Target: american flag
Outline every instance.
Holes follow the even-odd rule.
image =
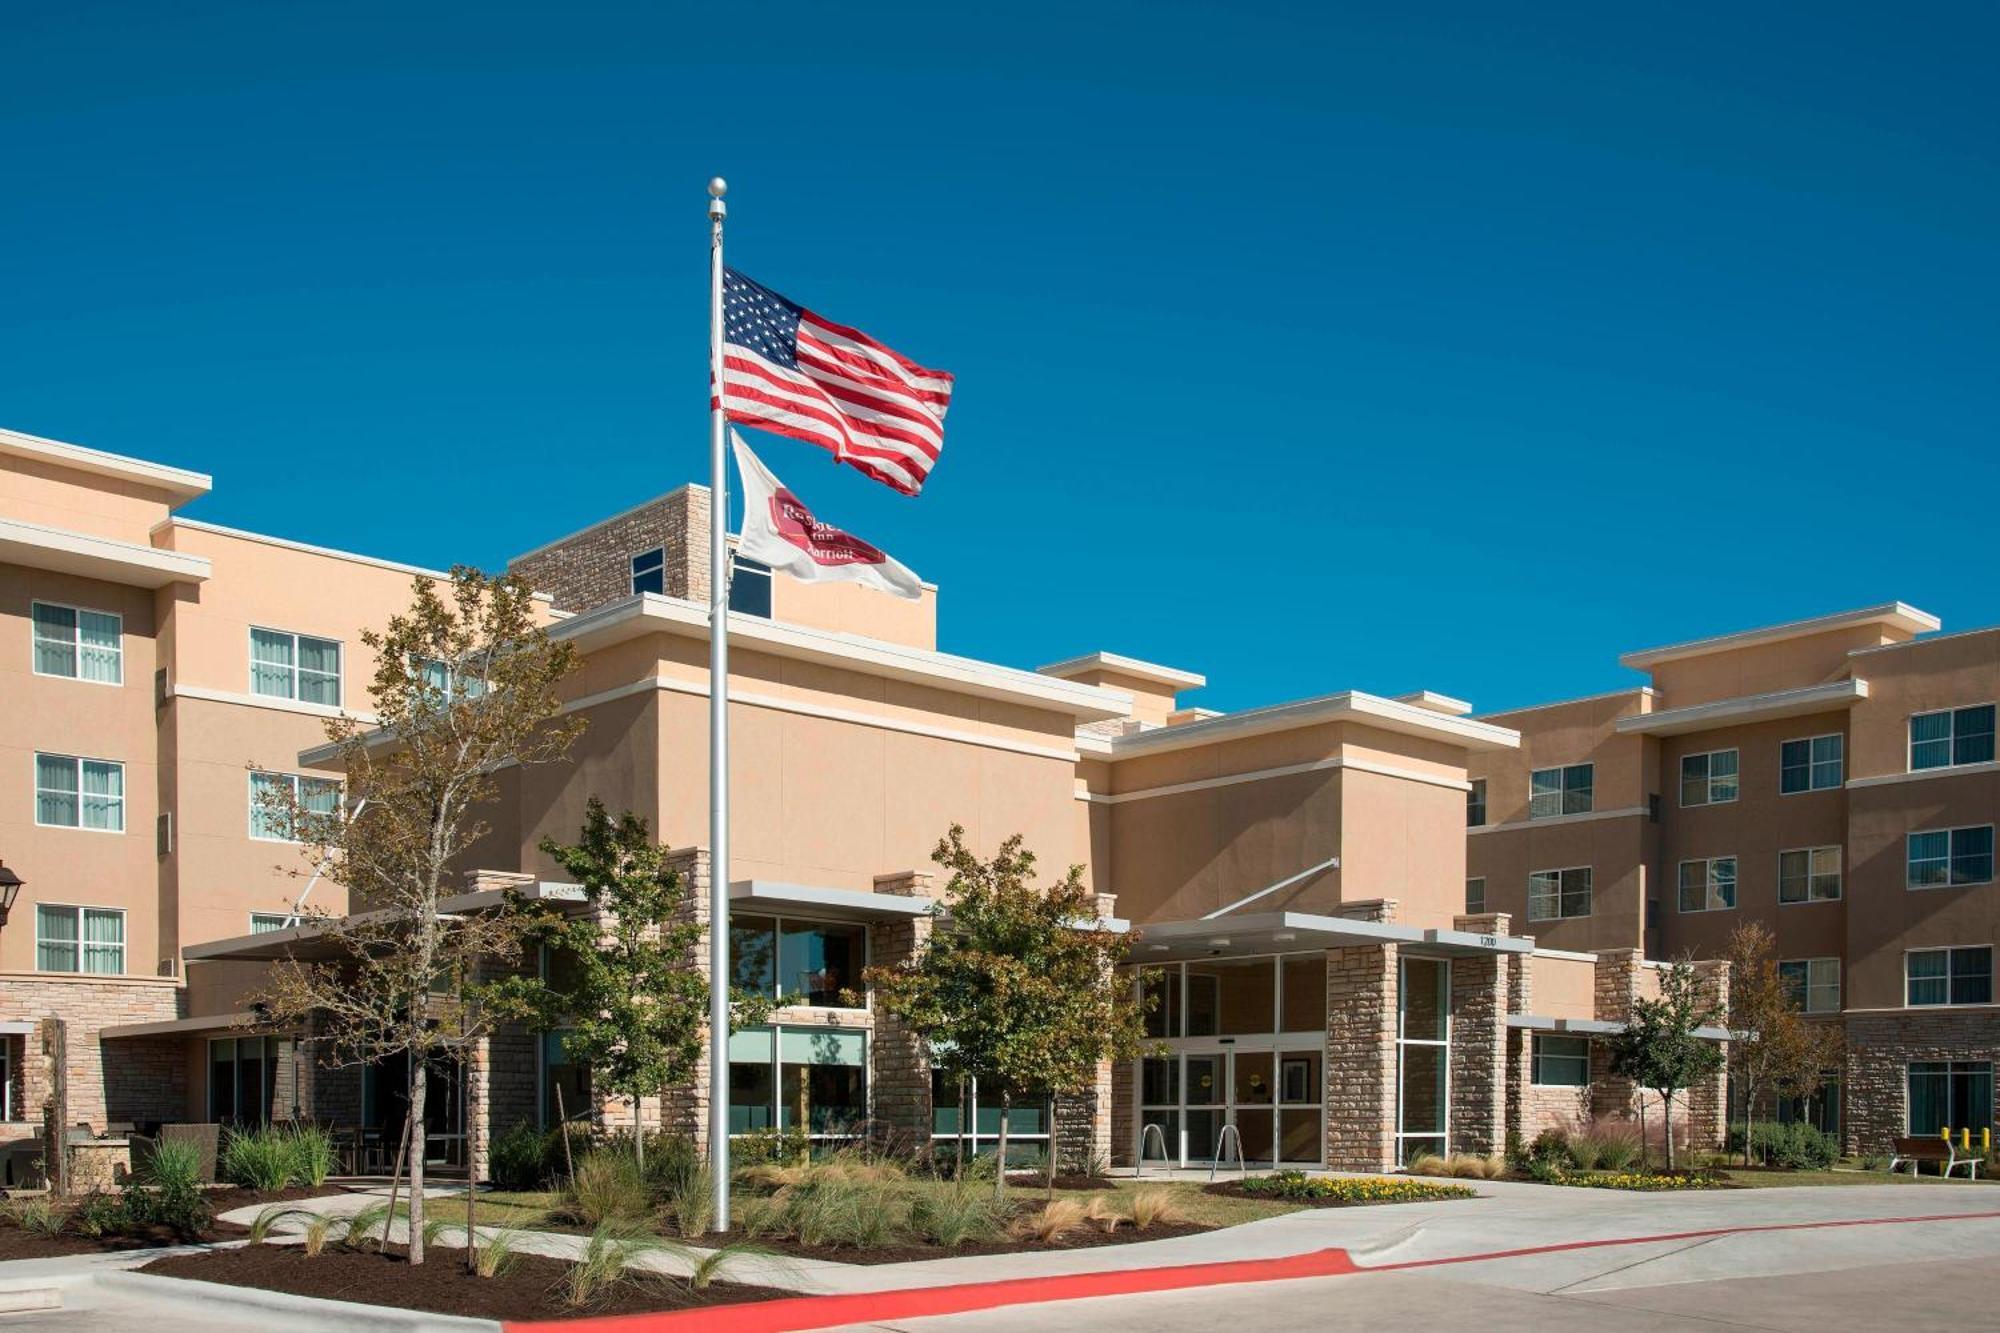
[[[844,462],[904,494],[917,495],[942,450],[944,417],[954,383],[951,373],[924,368],[850,327],[828,321],[729,268],[724,275],[724,407],[728,418],[821,446]]]

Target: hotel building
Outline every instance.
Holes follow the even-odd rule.
[[[845,1003],[865,964],[903,957],[932,925],[932,846],[953,822],[983,851],[1019,832],[1047,868],[1081,864],[1105,920],[1132,937],[1133,983],[1153,989],[1155,1051],[1053,1100],[1021,1089],[1015,1136],[1074,1159],[1233,1160],[1375,1170],[1425,1149],[1488,1152],[1554,1123],[1635,1113],[1639,1096],[1607,1069],[1601,1042],[1655,986],[1662,957],[1716,957],[1734,919],[1769,919],[1808,1008],[1847,1025],[1851,1046],[1836,1096],[1809,1109],[1871,1151],[1896,1132],[1991,1119],[1994,761],[1995,633],[1939,636],[1935,620],[1901,605],[1632,655],[1651,687],[1491,718],[1429,690],[1389,699],[1350,690],[1226,715],[1182,704],[1201,675],[1096,651],[1031,672],[938,651],[935,588],[908,602],[845,585],[803,586],[744,563],[731,587],[732,865],[727,868],[738,976],[779,1001],[770,1023],[733,1035],[729,1068],[639,1108],[641,1120],[703,1134],[709,1095],[727,1094],[738,1131],[799,1127],[829,1143],[872,1126],[990,1144],[997,1089],[978,1089],[966,1120],[913,1035],[869,1004]],[[373,662],[360,633],[408,604],[411,580],[442,574],[180,517],[210,479],[176,468],[0,430],[0,807],[0,862],[23,882],[0,934],[0,1139],[37,1134],[60,1024],[71,1120],[105,1125],[315,1118],[380,1143],[400,1126],[399,1071],[324,1069],[298,1034],[262,1026],[251,1002],[272,959],[324,947],[299,907],[344,911],[340,895],[261,814],[256,791],[286,783],[311,802],[342,800],[323,720],[366,713]],[[565,702],[588,726],[565,763],[508,772],[457,905],[475,911],[509,887],[582,911],[536,843],[574,837],[590,796],[643,815],[705,898],[708,492],[693,484],[516,557],[509,568],[537,590],[550,633],[579,651]],[[600,1098],[557,1034],[504,1030],[434,1081],[427,1154],[479,1171],[492,1133],[566,1113],[618,1126],[632,1109]],[[1721,1079],[1691,1093],[1692,1137],[1716,1139],[1727,1099]],[[1726,967],[1701,963],[1710,986],[1726,995]]]

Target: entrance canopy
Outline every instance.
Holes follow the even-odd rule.
[[[1453,956],[1529,953],[1534,949],[1532,939],[1357,920],[1311,913],[1280,911],[1209,919],[1195,919],[1146,924],[1133,927],[1134,944],[1128,961],[1136,964],[1307,951],[1331,948],[1392,944],[1417,946],[1434,955]]]

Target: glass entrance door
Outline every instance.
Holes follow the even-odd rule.
[[[1207,1165],[1215,1160],[1225,1126],[1236,1127],[1245,1166],[1256,1168],[1285,1163],[1316,1166],[1323,1158],[1323,1106],[1322,1053],[1316,1050],[1194,1050],[1140,1061],[1140,1128],[1145,1164]],[[1233,1145],[1223,1160],[1234,1166],[1236,1155]]]

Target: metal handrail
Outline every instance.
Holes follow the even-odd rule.
[[[1240,1132],[1234,1122],[1225,1125],[1219,1135],[1215,1155],[1211,1162],[1211,1182],[1215,1181],[1216,1173],[1224,1159],[1224,1148],[1230,1141],[1232,1134],[1236,1143],[1239,1175],[1247,1178],[1247,1168],[1243,1155]]]
[[[1151,1135],[1157,1135],[1161,1146],[1161,1158],[1164,1165],[1172,1166],[1172,1160],[1168,1153],[1162,1127],[1156,1122],[1148,1122],[1143,1126],[1141,1143],[1135,1166],[1135,1180],[1143,1175],[1145,1149]]]

